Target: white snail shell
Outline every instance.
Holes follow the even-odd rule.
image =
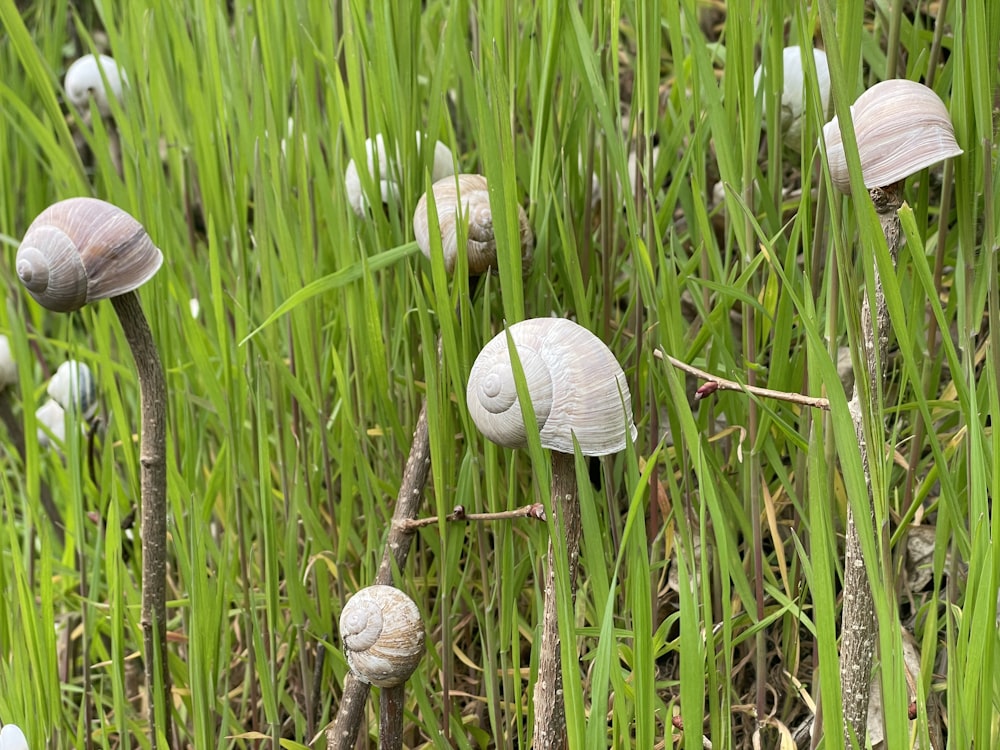
[[[507,339],[508,332],[516,348],[531,398],[542,447],[572,455],[574,434],[583,454],[599,456],[619,452],[625,448],[627,432],[633,440],[637,433],[633,420],[629,389],[621,366],[606,345],[591,332],[570,320],[555,318],[535,318],[514,324],[487,343],[474,362],[467,386],[467,402],[473,422],[488,439],[504,447],[519,448],[527,446],[526,428],[517,394]]]
[[[469,274],[479,275],[497,266],[497,246],[486,178],[476,174],[462,174],[443,178],[431,186],[439,223],[445,269],[450,273],[454,270],[458,257],[459,217],[467,221],[467,261]],[[428,196],[425,192],[418,202],[413,219],[415,240],[426,257],[430,258],[432,252],[428,211]],[[523,263],[529,263],[533,246],[533,237],[525,211],[518,205],[519,233]]]
[[[72,198],[52,205],[43,211],[29,227],[17,251],[16,260],[17,274],[33,298],[47,309],[59,312],[75,311],[88,303],[126,293],[137,288],[154,275],[162,263],[162,255],[139,222],[119,207],[93,198]]]
[[[12,354],[9,340],[6,335],[0,335],[0,390],[16,383],[18,379],[17,367]]]
[[[894,79],[877,83],[858,97],[851,110],[858,146],[865,188],[886,187],[938,162],[963,153],[955,140],[953,127],[947,108],[933,90],[917,82],[901,79]],[[823,129],[832,183],[842,192],[850,193],[850,180],[838,120],[835,116]]]
[[[35,411],[35,417],[38,427],[36,434],[36,439],[39,446],[43,448],[50,447],[53,438],[59,443],[64,443],[66,435],[66,413],[62,406],[54,400],[50,399]]]
[[[97,393],[96,382],[90,369],[85,363],[74,360],[68,360],[60,365],[50,380],[46,390],[50,397],[66,410],[74,410],[81,414],[84,419],[89,419],[97,409]]]
[[[26,738],[23,732],[18,726],[11,724],[5,724],[0,730],[0,750],[29,750],[29,746]]]
[[[379,181],[382,204],[396,204],[399,200],[399,181],[402,174],[401,158],[399,154],[390,163],[382,135],[378,134],[372,139],[366,139],[365,144],[368,174]],[[345,187],[349,203],[356,214],[363,217],[368,207],[368,199],[364,192],[355,159],[351,159],[345,171]],[[432,183],[454,173],[454,165],[452,153],[444,143],[435,141],[431,174]],[[417,131],[415,135],[418,151],[423,141],[423,135]]]
[[[110,113],[109,94],[120,101],[122,96],[123,86],[127,84],[127,78],[114,59],[106,55],[97,55],[89,54],[81,57],[71,64],[66,73],[64,80],[64,85],[68,99],[75,106],[83,110],[87,107],[89,98],[93,97],[101,114],[107,117]],[[102,69],[107,82],[107,88],[101,75]]]
[[[805,93],[805,77],[802,61],[802,47],[792,46],[783,48],[783,84],[780,121],[786,145],[795,150],[799,151],[802,125],[806,110]],[[828,105],[830,92],[830,76],[826,54],[822,49],[812,49],[822,107],[825,114]],[[754,93],[758,90],[763,71],[762,65],[754,73]]]
[[[404,683],[416,668],[424,652],[425,633],[419,610],[414,602],[403,592],[392,586],[374,585],[358,591],[345,605],[340,618],[340,634],[343,641],[348,663],[355,676],[364,682],[381,687],[390,687]]]

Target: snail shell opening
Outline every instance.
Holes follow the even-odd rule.
[[[94,198],[72,198],[49,206],[30,225],[17,251],[16,268],[19,278],[34,299],[49,310],[67,312],[78,310],[86,304],[132,291],[150,279],[162,265],[163,256],[139,222],[119,207]]]
[[[598,456],[619,452],[626,447],[626,433],[634,440],[637,434],[633,419],[629,389],[622,368],[605,344],[588,330],[569,320],[556,318],[537,318],[516,323],[492,339],[479,354],[470,373],[467,390],[467,402],[471,417],[484,436],[503,447],[526,448],[527,436],[521,405],[518,400],[507,338],[508,332],[517,350],[538,426],[541,446],[570,455],[574,452],[574,435],[583,454]]]

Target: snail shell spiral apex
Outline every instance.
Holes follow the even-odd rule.
[[[414,602],[406,594],[392,586],[374,585],[358,591],[345,605],[340,618],[340,630],[349,666],[357,678],[364,682],[381,687],[393,687],[406,681],[416,668],[423,654],[425,633],[419,610]]]
[[[471,417],[484,436],[503,447],[522,448],[527,446],[527,431],[517,394],[507,336],[514,342],[539,430],[540,443],[545,448],[568,454],[574,453],[574,435],[584,455],[599,456],[619,452],[626,447],[626,433],[634,440],[638,432],[633,422],[630,394],[622,368],[607,346],[591,332],[570,320],[555,318],[536,318],[516,323],[489,341],[477,357],[470,374],[467,389],[467,402]]]
[[[120,295],[135,289],[150,279],[162,265],[162,255],[139,222],[120,208],[100,200],[91,198],[72,198],[52,205],[43,211],[29,227],[17,251],[16,268],[18,276],[33,298],[47,309],[58,312],[72,312],[91,302]]]

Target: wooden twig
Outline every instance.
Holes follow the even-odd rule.
[[[746,385],[711,374],[664,353],[659,349],[653,349],[654,357],[668,362],[678,369],[706,381],[705,385],[699,388],[695,395],[696,399],[704,398],[718,390],[739,391],[761,397],[774,399],[826,410],[830,408],[828,399],[821,397],[813,397],[793,392],[789,392],[754,386]]]
[[[523,518],[528,518],[542,521],[546,520],[543,503],[535,503],[507,511],[480,513],[468,513],[463,505],[456,505],[451,513],[443,517],[446,522],[485,522]],[[402,519],[398,521],[393,521],[394,525],[410,533],[424,527],[439,524],[440,517],[434,516],[415,519]]]

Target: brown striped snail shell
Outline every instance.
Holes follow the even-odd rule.
[[[392,687],[404,683],[416,668],[424,652],[425,633],[419,610],[414,602],[403,592],[393,586],[375,585],[360,590],[348,600],[340,616],[340,632],[350,669],[360,681],[382,687]]]
[[[458,257],[459,220],[467,220],[467,261],[469,274],[479,275],[497,266],[497,246],[486,178],[477,174],[462,174],[446,177],[433,183],[431,189],[438,218],[445,269],[450,273],[454,270]],[[430,258],[432,250],[428,211],[428,196],[425,192],[418,202],[413,219],[415,240],[426,257]],[[518,205],[519,235],[523,265],[530,263],[533,245],[533,235],[524,209]]]
[[[574,435],[583,454],[599,456],[619,452],[626,447],[626,433],[634,440],[637,433],[633,420],[629,389],[621,366],[606,345],[594,334],[570,320],[555,318],[535,318],[514,324],[488,342],[477,357],[468,379],[467,402],[473,422],[488,439],[504,447],[521,448],[527,446],[527,435],[520,403],[517,395],[507,338],[508,334],[515,345],[530,396],[543,447],[572,455]]]
[[[858,146],[865,188],[886,187],[938,162],[963,153],[955,140],[953,127],[947,108],[935,92],[923,84],[903,79],[893,79],[878,83],[862,93],[851,108],[852,117]],[[835,116],[823,129],[832,183],[842,192],[850,193],[850,179],[838,120]]]
[[[16,268],[19,278],[34,299],[49,310],[60,312],[76,311],[91,302],[120,295],[135,289],[150,279],[162,265],[162,255],[139,222],[120,208],[97,199],[81,197],[58,202],[45,209],[30,225],[17,251]]]

